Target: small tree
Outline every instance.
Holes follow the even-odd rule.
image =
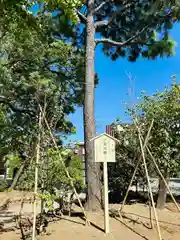
[[[39,170],[38,183],[38,192],[40,197],[48,203],[47,200],[52,203],[57,200],[57,202],[62,203],[61,199],[66,201],[69,194],[71,195],[69,200],[71,201],[74,194],[73,190],[70,183],[70,179],[67,176],[65,171],[64,164],[61,164],[63,160],[72,180],[77,192],[79,192],[85,187],[83,181],[83,169],[81,160],[72,154],[72,152],[62,148],[58,150],[53,149],[55,148],[50,148],[46,151],[42,151],[42,146],[41,149],[41,158],[39,166],[40,172]],[[35,165],[33,161],[24,172],[21,176],[18,184],[18,188],[28,191],[32,191],[34,187],[34,175]],[[63,156],[61,160],[59,156]],[[49,205],[52,209],[52,205],[53,204]],[[59,193],[59,196],[56,194]]]
[[[180,145],[180,140],[179,136],[180,132],[180,84],[173,83],[170,89],[166,88],[164,92],[158,92],[151,96],[144,94],[141,99],[141,103],[136,106],[136,109],[139,114],[138,117],[139,121],[143,121],[145,129],[146,125],[154,119],[153,127],[151,133],[151,137],[149,141],[149,145],[152,152],[157,161],[159,167],[168,183],[170,177],[177,177],[179,173],[180,169],[179,159]],[[159,189],[157,203],[157,207],[163,209],[166,201],[166,195],[167,191],[164,182],[159,179]]]
[[[111,125],[114,135],[119,141],[119,143],[116,148],[116,163],[110,164],[108,169],[109,171],[109,187],[111,191],[111,201],[119,201],[123,199],[127,190],[135,168],[137,163],[141,157],[141,154],[137,130],[133,123],[127,124],[117,121]],[[147,182],[142,164],[139,164],[139,167],[136,173],[133,184],[136,186],[136,192],[138,195],[138,186],[141,185],[145,186]],[[118,132],[116,129],[117,124],[122,126],[122,131]],[[147,129],[143,129],[142,134],[145,137],[147,133]],[[150,162],[147,167],[152,171]]]
[[[21,1],[1,1],[0,6],[1,10],[1,14],[0,18],[2,23],[0,27],[0,124],[1,128],[0,139],[0,154],[3,157],[9,154],[16,156],[22,151],[26,152],[27,157],[19,166],[19,172],[12,186],[14,188],[20,175],[23,170],[32,160],[35,154],[37,135],[37,123],[39,112],[39,103],[46,108],[46,117],[52,129],[52,131],[59,134],[57,141],[61,141],[60,136],[75,132],[73,124],[67,119],[67,115],[74,112],[74,105],[80,102],[83,96],[84,78],[84,59],[81,53],[76,51],[74,47],[67,43],[63,34],[55,35],[56,28],[53,19],[48,16],[41,15],[35,16],[27,11],[29,4],[25,5],[30,1]],[[62,36],[61,40],[58,35]]]

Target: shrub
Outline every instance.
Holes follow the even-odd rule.
[[[0,179],[0,192],[2,192],[8,189],[8,184],[4,179]]]

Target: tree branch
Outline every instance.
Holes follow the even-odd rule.
[[[112,16],[109,20],[105,20],[99,21],[95,23],[95,28],[100,27],[106,26],[111,23],[112,23],[115,18],[116,17],[118,16],[119,17],[123,15],[126,11],[126,10],[130,9],[132,5],[134,2],[134,1],[131,3],[126,3],[125,5],[126,0],[125,2],[121,3],[124,4],[125,4],[124,7],[118,12],[115,11],[112,15]],[[171,17],[172,13],[172,11],[169,11],[168,13],[163,16],[161,16],[158,12],[157,14],[159,18]],[[109,0],[110,1],[105,1],[99,5],[100,6],[95,9],[95,13],[97,13],[96,9],[100,10],[102,6],[103,7],[107,2],[111,1]],[[114,0],[110,0],[112,1]]]
[[[110,20],[101,20],[103,21],[99,21],[95,23],[95,28],[99,27],[106,26],[110,23]]]
[[[105,5],[109,2],[111,1],[109,0],[105,0],[107,1],[102,2],[99,6],[95,8],[94,12],[96,13],[97,12]]]
[[[77,13],[82,22],[85,23],[87,22],[87,19],[85,15],[80,12],[81,11],[76,10]]]
[[[96,22],[95,27],[95,28],[97,27],[101,27],[106,26],[112,22],[113,22],[113,21],[117,15],[118,17],[123,15],[127,9],[128,10],[132,5],[132,3],[126,3],[124,7],[119,11],[117,12],[118,11],[113,12],[112,16],[110,16],[112,17],[108,19],[110,20],[105,20]],[[124,4],[124,3],[125,2],[121,3]]]
[[[132,41],[136,39],[139,35],[147,29],[148,25],[147,25],[143,28],[136,34],[130,38],[123,42],[114,41],[114,40],[106,38],[98,39],[95,40],[96,45],[100,43],[108,43],[114,46],[118,46],[121,47],[125,46],[130,43],[134,43]],[[146,43],[140,42],[141,44],[145,44]]]

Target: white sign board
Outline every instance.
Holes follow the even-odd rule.
[[[94,146],[94,156],[95,162],[103,162],[103,168],[104,188],[104,225],[105,233],[109,233],[110,232],[109,225],[109,210],[108,203],[109,205],[108,190],[108,175],[107,162],[115,162],[115,143],[120,141],[105,133],[92,139]]]
[[[94,140],[93,145],[94,143],[94,161],[97,162],[115,162],[115,145],[117,140],[109,135],[107,134],[103,134],[99,136],[98,136],[93,139]]]

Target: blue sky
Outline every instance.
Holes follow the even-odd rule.
[[[100,78],[100,82],[96,89],[95,94],[95,110],[97,129],[97,134],[105,131],[105,125],[110,124],[118,117],[123,121],[129,121],[129,118],[125,114],[125,107],[123,102],[132,102],[127,94],[128,90],[131,86],[129,79],[128,81],[127,73],[131,73],[133,81],[134,92],[137,98],[140,94],[141,90],[145,90],[149,94],[153,94],[157,90],[163,90],[164,87],[171,84],[172,81],[171,76],[175,74],[177,75],[177,80],[180,84],[180,47],[178,43],[180,43],[180,24],[177,24],[173,29],[171,33],[171,37],[177,42],[176,51],[176,55],[172,57],[168,58],[160,59],[153,61],[138,59],[137,62],[133,63],[128,62],[126,59],[120,59],[115,62],[104,56],[100,48],[96,49],[96,57],[95,68],[98,73]],[[75,113],[69,116],[69,118],[77,128],[77,133],[69,137],[69,139],[79,141],[83,141],[83,123],[82,110],[81,108],[77,108]]]

